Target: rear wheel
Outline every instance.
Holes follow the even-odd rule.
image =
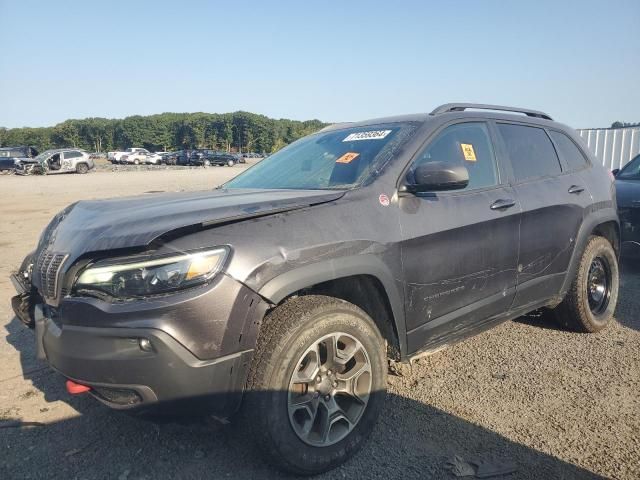
[[[140,163],[138,159],[136,159],[132,162],[136,165],[140,165],[138,164]]]
[[[236,164],[235,163],[233,160],[228,160],[227,162],[227,166],[232,167]]]
[[[76,172],[80,174],[85,174],[87,173],[89,169],[87,164],[85,163],[78,163],[76,167]]]
[[[380,333],[371,318],[359,308],[342,300],[321,296],[303,296],[288,301],[270,314],[263,325],[250,372],[243,411],[244,419],[253,436],[259,435],[258,443],[265,451],[267,460],[281,468],[299,474],[315,474],[334,468],[348,459],[360,449],[369,435],[383,406],[386,387],[386,358]]]
[[[616,307],[619,287],[619,273],[616,253],[607,239],[597,236],[591,236],[581,258],[576,275],[563,301],[556,309],[556,317],[561,324],[573,330],[587,333],[600,331],[609,325]]]

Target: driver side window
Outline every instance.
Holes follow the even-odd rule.
[[[443,130],[426,148],[415,161],[407,175],[409,183],[413,183],[413,172],[417,166],[430,162],[441,162],[451,166],[458,166],[463,165],[469,171],[469,185],[463,190],[470,190],[493,186],[498,184],[498,176],[495,157],[487,126],[482,122],[471,122],[469,123],[455,124]]]

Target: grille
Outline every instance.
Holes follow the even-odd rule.
[[[66,258],[65,254],[49,252],[43,252],[38,259],[36,267],[39,273],[42,291],[44,298],[52,299],[56,298],[58,277],[62,264]]]

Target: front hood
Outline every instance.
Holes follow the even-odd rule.
[[[302,208],[335,200],[344,195],[343,191],[275,190],[220,190],[200,192],[151,194],[104,200],[81,201],[69,206],[54,218],[43,234],[37,250],[68,253],[72,260],[87,252],[145,246],[164,234],[183,228],[195,226],[204,228],[215,225]]]
[[[633,202],[640,202],[640,181],[636,180],[625,180],[619,179],[615,181],[617,202],[619,208],[639,207],[640,204],[633,205]]]

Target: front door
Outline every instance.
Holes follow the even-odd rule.
[[[462,190],[402,196],[399,201],[401,226],[403,236],[402,249],[405,289],[405,306],[409,353],[433,348],[459,337],[467,336],[487,326],[495,316],[508,311],[515,294],[516,268],[518,255],[520,208],[514,191],[504,180],[506,176],[497,162],[489,126],[484,122],[466,122],[451,125],[442,130],[415,159],[406,177],[409,184],[414,168],[424,162],[445,162],[452,165],[464,165],[469,172],[469,185]]]

